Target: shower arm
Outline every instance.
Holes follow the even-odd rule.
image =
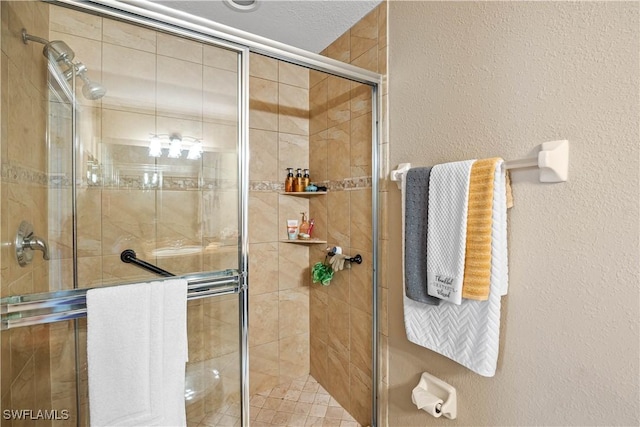
[[[28,34],[26,29],[22,29],[22,39],[24,43],[24,44],[28,44],[28,41],[31,41],[43,44],[44,45],[48,45],[49,41],[43,38],[29,34]]]
[[[29,34],[25,28],[23,28],[21,33],[22,35],[22,39],[24,44],[28,44],[28,41],[33,41],[44,45],[48,45],[52,42],[43,38],[33,35]],[[86,72],[87,71],[86,67],[81,63],[75,63],[67,58],[63,58],[63,62],[70,68],[65,74],[66,79],[69,80],[71,75],[67,76],[67,72],[71,72],[72,70],[76,70],[76,75],[80,74],[82,70]]]

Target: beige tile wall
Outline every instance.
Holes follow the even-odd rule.
[[[0,2],[1,23],[2,28],[0,38],[1,47],[0,126],[0,160],[2,167],[2,178],[0,182],[0,236],[2,243],[0,262],[0,297],[35,292],[42,292],[48,290],[48,271],[41,255],[36,253],[33,264],[21,268],[15,259],[12,242],[21,220],[31,221],[37,233],[47,233],[47,198],[45,174],[47,170],[47,156],[45,135],[47,110],[45,100],[47,91],[42,46],[35,44],[25,45],[21,39],[21,29],[26,28],[34,34],[48,34],[48,6],[43,3],[15,1]],[[0,332],[1,345],[0,361],[1,367],[0,408],[35,408],[52,409],[52,390],[50,382],[51,370],[56,367],[50,363],[52,355],[49,345],[50,329],[48,324]],[[12,426],[25,425],[22,421],[3,420],[2,425]],[[51,425],[51,421],[42,421],[41,425]]]
[[[330,192],[325,199],[314,198],[310,203],[310,209],[315,215],[319,237],[326,237],[331,245],[341,245],[348,254],[360,253],[364,260],[362,264],[336,274],[329,287],[311,285],[310,305],[311,373],[363,426],[371,423],[372,365],[372,232],[371,215],[372,209],[371,188]],[[312,71],[310,75],[310,132],[311,174],[331,180],[340,180],[371,175],[371,93],[369,87],[336,77]],[[362,67],[375,72],[386,73],[386,3],[382,3],[322,52],[326,56]],[[324,257],[323,248],[312,248],[310,258],[311,265]],[[380,300],[386,301],[383,291]]]
[[[309,201],[305,198],[283,195],[276,190],[249,191],[250,289],[250,385],[252,394],[278,385],[309,373],[309,250],[306,246],[281,242],[286,239],[286,219],[301,219],[301,212],[309,212]],[[284,182],[287,167],[309,167],[309,73],[306,69],[253,54],[250,59],[250,182],[255,183],[262,181],[273,183]]]

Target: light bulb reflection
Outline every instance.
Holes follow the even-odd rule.
[[[170,158],[180,158],[181,156],[182,147],[182,143],[181,139],[177,138],[173,137],[175,138],[171,138],[168,156]]]
[[[203,150],[201,141],[195,141],[191,146],[188,153],[187,158],[188,159],[192,160],[196,160],[200,158],[202,154]]]
[[[149,156],[152,157],[160,157],[162,154],[162,150],[161,143],[160,139],[156,136],[152,136],[150,139],[149,146]]]

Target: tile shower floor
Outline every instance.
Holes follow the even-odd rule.
[[[250,427],[279,426],[303,427],[310,426],[319,427],[323,426],[340,427],[360,427],[353,417],[310,375],[306,375],[291,382],[257,394],[251,397],[250,404]],[[215,414],[201,421],[199,426],[204,427],[240,426],[240,421],[236,405],[224,412]]]

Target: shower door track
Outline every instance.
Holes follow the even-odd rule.
[[[5,330],[34,325],[64,321],[86,317],[86,292],[92,288],[76,289],[46,293],[7,297],[0,300],[0,311],[1,315],[0,330]],[[223,271],[201,274],[192,274],[172,277],[171,279],[181,278],[187,280],[187,300],[193,300],[231,294],[239,294],[241,287],[241,275],[235,270],[223,270]]]

